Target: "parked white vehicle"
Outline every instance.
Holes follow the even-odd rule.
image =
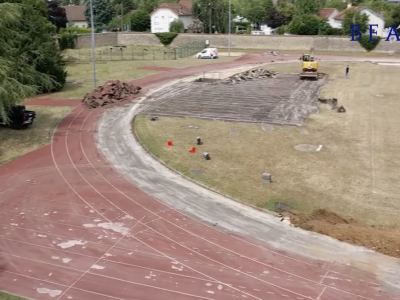
[[[214,59],[218,58],[218,50],[215,48],[206,48],[200,52],[196,54],[196,57],[199,59],[209,58],[210,59]]]

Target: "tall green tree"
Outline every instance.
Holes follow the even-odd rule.
[[[315,14],[319,12],[322,8],[323,6],[323,2],[320,0],[296,0],[295,4],[300,15],[301,14]]]
[[[147,11],[142,10],[138,10],[130,15],[130,22],[131,30],[134,31],[143,32],[149,30],[151,27],[151,22],[150,17]]]
[[[294,17],[288,27],[290,33],[298,35],[317,35],[319,30],[319,27],[321,23],[321,19],[315,15],[309,14],[302,14]]]
[[[62,88],[62,84],[55,78],[53,70],[55,61],[52,57],[48,58],[47,55],[56,55],[50,44],[54,45],[56,50],[58,50],[53,35],[49,34],[49,28],[55,33],[55,28],[42,13],[47,11],[44,2],[40,3],[36,3],[37,7],[42,9],[37,10],[31,5],[22,2],[16,3],[6,3],[0,0],[0,10],[2,13],[0,20],[0,49],[0,114],[3,119],[7,120],[7,113],[13,105],[23,103],[25,99],[31,97],[40,92]],[[56,66],[61,74],[65,82],[66,74],[62,66]],[[47,22],[50,26],[45,30],[39,25],[45,25]],[[48,63],[51,70],[43,71]]]
[[[298,14],[298,10],[296,6],[289,0],[280,0],[277,5],[276,8],[281,14],[285,16],[285,23],[288,24],[292,21],[293,17]]]
[[[325,3],[324,7],[329,8],[335,8],[339,11],[340,11],[344,10],[347,6],[346,2],[344,2],[341,0],[329,0]]]
[[[95,29],[102,29],[111,21],[113,17],[115,12],[113,7],[110,1],[106,0],[92,0],[94,25]],[[86,1],[85,17],[89,27],[91,27],[91,20],[89,0]]]
[[[204,32],[207,33],[214,32],[216,31],[220,33],[227,33],[229,29],[228,13],[229,11],[228,2],[223,0],[196,0],[193,4],[193,8],[192,8],[195,18],[200,20],[204,25]],[[232,5],[231,9],[234,14],[236,8]]]
[[[396,29],[400,24],[400,4],[398,4],[398,6],[397,4],[391,13],[391,17],[393,21],[393,25],[395,25]]]
[[[342,27],[344,36],[345,35],[351,36],[352,34],[352,24],[357,25],[359,25],[361,34],[365,33],[369,30],[368,24],[369,18],[367,15],[354,10],[347,10],[344,17],[342,21]]]

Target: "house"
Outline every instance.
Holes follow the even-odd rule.
[[[376,35],[382,37],[384,36],[385,21],[383,15],[383,13],[379,14],[366,7],[354,7],[350,5],[348,5],[347,9],[344,10],[338,14],[333,18],[335,25],[336,26],[340,26],[335,28],[341,28],[341,23],[344,18],[346,11],[351,10],[355,10],[363,14],[366,14],[369,18],[369,22],[367,22],[371,25],[379,25],[372,28],[376,31]]]
[[[61,6],[65,9],[68,21],[70,25],[83,28],[88,28],[88,24],[86,20],[85,13],[86,6],[84,5],[70,5],[66,6]]]
[[[165,32],[169,32],[169,27],[171,22],[175,20],[180,20],[184,23],[184,28],[186,31],[193,22],[192,5],[192,1],[188,0],[181,0],[177,3],[163,3],[156,8],[150,15],[151,19],[151,33]]]
[[[327,21],[331,27],[335,28],[339,28],[341,27],[341,23],[339,23],[335,22],[334,17],[338,15],[339,13],[339,11],[335,8],[323,8],[318,14],[318,16],[322,19],[327,20]]]

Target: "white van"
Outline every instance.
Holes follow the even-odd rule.
[[[196,57],[199,59],[207,58],[214,59],[218,58],[218,50],[215,48],[207,48],[196,54]]]

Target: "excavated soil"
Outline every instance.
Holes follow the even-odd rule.
[[[388,228],[368,227],[359,223],[352,219],[346,219],[334,213],[324,209],[319,209],[314,211],[311,215],[302,214],[291,212],[285,212],[283,215],[289,216],[292,224],[296,227],[330,236],[338,240],[352,244],[365,247],[389,256],[400,258],[400,230]]]

